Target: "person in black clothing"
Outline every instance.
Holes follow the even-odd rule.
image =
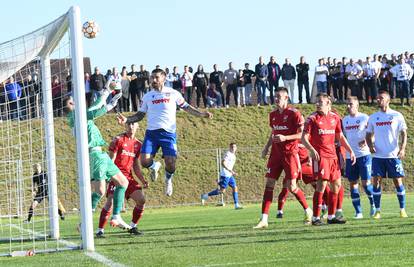
[[[300,58],[300,63],[296,65],[297,78],[298,88],[299,104],[301,104],[303,100],[302,95],[303,87],[305,90],[306,97],[306,101],[309,105],[310,101],[309,80],[309,74],[308,76],[309,68],[309,64],[306,63],[305,58],[306,57],[302,56]]]
[[[94,72],[90,77],[90,87],[94,99],[97,99],[103,89],[104,88],[107,81],[107,80],[104,75],[101,74],[99,68],[97,67],[94,68]]]
[[[48,197],[48,179],[46,173],[42,171],[41,165],[38,163],[34,165],[33,186],[35,195],[32,203],[29,209],[28,215],[27,222],[30,222],[33,215],[33,211],[37,206],[40,203],[46,198]],[[58,213],[61,219],[63,220],[65,219],[64,214],[65,211],[60,201],[58,201],[59,208],[58,209]]]
[[[340,60],[338,63],[336,58],[333,59],[333,64],[329,71],[331,76],[332,85],[334,98],[340,103],[344,103],[345,97],[344,98],[343,83],[343,75],[341,72],[342,67],[342,63]]]
[[[149,85],[149,79],[150,75],[148,71],[146,70],[145,69],[144,65],[140,65],[140,71],[136,73],[137,79],[136,77],[137,97],[140,104],[143,96],[147,91],[147,85]],[[133,98],[131,93],[133,111],[137,111],[137,103],[136,98]]]
[[[203,99],[204,106],[206,109],[207,105],[207,95],[206,97],[208,82],[208,78],[206,74],[203,69],[203,66],[200,64],[197,71],[194,75],[193,80],[193,85],[196,89],[197,99],[197,108],[199,108],[200,104],[200,100],[202,96]]]
[[[181,77],[179,73],[178,72],[178,68],[179,67],[175,66],[173,68],[173,73],[171,73],[172,79],[172,88],[177,91],[181,93],[182,93],[182,86],[180,77]]]
[[[251,96],[253,89],[253,87],[252,78],[256,77],[255,76],[255,72],[249,69],[249,63],[245,63],[245,69],[243,70],[244,78],[245,93],[246,99],[246,105],[250,106],[252,105]]]
[[[131,67],[131,71],[127,74],[130,78],[129,92],[132,104],[133,111],[137,111],[137,107],[138,87],[138,82],[137,78],[138,76],[138,72],[135,64],[132,64]]]
[[[210,73],[210,78],[209,76],[210,83],[212,83],[216,84],[216,90],[220,93],[222,101],[222,105],[225,105],[224,93],[222,88],[223,82],[223,72],[219,71],[218,68],[217,64],[214,64],[213,66],[214,72]]]
[[[276,62],[275,58],[272,56],[271,55],[269,63],[267,64],[268,70],[268,87],[270,94],[270,101],[273,106],[274,102],[274,98],[273,93],[279,86],[279,80],[281,76],[281,69],[279,65]]]

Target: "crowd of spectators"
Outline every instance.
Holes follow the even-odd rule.
[[[174,66],[171,73],[168,67],[164,69],[167,75],[166,85],[182,93],[186,100],[198,107],[211,108],[229,107],[231,105],[238,107],[258,105],[256,106],[274,104],[274,90],[281,85],[288,89],[291,102],[296,104],[311,103],[313,86],[315,93],[323,92],[328,93],[338,105],[343,103],[347,96],[356,96],[361,101],[372,104],[376,97],[378,91],[385,90],[389,92],[392,98],[399,98],[401,105],[412,105],[410,99],[413,94],[414,84],[413,70],[414,66],[414,55],[407,52],[397,55],[378,55],[368,56],[364,59],[356,59],[344,57],[340,59],[328,57],[319,59],[313,72],[310,68],[304,56],[300,57],[298,64],[293,65],[288,57],[280,66],[272,55],[267,64],[261,55],[252,70],[249,63],[245,63],[243,69],[237,69],[231,61],[223,72],[216,63],[210,73],[206,72],[202,64],[198,65],[195,71],[189,66],[184,66],[181,74],[178,67]],[[120,85],[118,89],[122,91],[122,97],[117,107],[119,111],[138,111],[143,95],[150,89],[150,74],[142,64],[137,68],[134,63],[129,70],[124,66],[119,74],[116,66],[102,74],[99,67],[95,67],[92,74],[86,73],[84,77],[85,82],[86,102],[89,107],[109,81]],[[0,84],[0,119],[26,119],[38,116],[41,109],[41,86],[37,72],[27,74],[24,78],[20,76],[18,80],[12,76],[6,81]],[[54,116],[62,116],[62,101],[63,97],[72,93],[72,76],[68,73],[64,75],[53,75],[51,84]],[[309,82],[312,75],[315,86]]]

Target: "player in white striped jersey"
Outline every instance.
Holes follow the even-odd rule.
[[[343,131],[356,157],[356,164],[352,165],[349,153],[346,153],[346,164],[345,175],[348,179],[350,183],[350,191],[352,202],[356,213],[354,218],[359,220],[363,218],[358,185],[359,178],[361,177],[362,185],[368,197],[371,206],[370,215],[373,216],[375,212],[375,208],[373,200],[373,187],[371,183],[371,171],[372,161],[369,149],[365,139],[368,120],[369,116],[358,111],[359,105],[358,97],[352,96],[347,98],[347,111],[349,115],[345,116],[342,121],[343,127]]]

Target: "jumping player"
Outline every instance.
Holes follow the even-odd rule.
[[[340,168],[335,148],[335,140],[338,140],[345,149],[350,152],[350,158],[353,165],[355,162],[355,155],[348,143],[342,132],[341,127],[340,119],[338,115],[330,111],[331,103],[329,96],[324,93],[318,93],[316,105],[317,110],[307,118],[302,136],[302,142],[309,151],[313,161],[314,172],[318,179],[316,190],[313,199],[313,213],[312,224],[318,226],[323,224],[320,219],[320,215],[323,195],[327,183],[330,182],[331,187],[328,203],[328,223],[331,224],[337,223],[341,224],[347,222],[343,217],[336,218],[335,214],[337,206],[338,193],[341,186],[341,175]]]
[[[201,201],[203,206],[205,202],[209,196],[213,196],[223,194],[229,185],[232,189],[233,193],[233,197],[235,209],[242,209],[243,207],[239,204],[238,197],[238,189],[235,178],[237,174],[233,169],[236,161],[236,154],[237,146],[234,142],[229,145],[229,150],[225,154],[222,161],[222,166],[220,174],[219,189],[216,189],[206,194],[201,194]]]
[[[265,158],[271,146],[270,156],[267,165],[268,170],[266,174],[266,185],[263,197],[262,208],[262,215],[260,221],[254,228],[257,229],[268,227],[268,213],[272,202],[275,183],[278,179],[284,170],[289,190],[297,199],[302,206],[305,212],[305,223],[310,223],[312,211],[308,206],[304,193],[297,185],[297,181],[300,171],[300,162],[298,154],[298,142],[302,134],[303,124],[303,117],[299,111],[294,108],[288,106],[289,97],[287,88],[279,87],[275,94],[275,99],[276,109],[269,114],[269,125],[272,129],[268,140],[262,152],[262,157]]]
[[[176,166],[177,149],[176,136],[176,109],[177,105],[182,109],[191,114],[199,117],[212,118],[212,114],[208,112],[202,112],[187,103],[179,92],[171,88],[164,86],[166,78],[166,74],[164,70],[160,69],[154,69],[151,75],[151,91],[145,94],[142,100],[142,104],[139,111],[135,114],[127,118],[121,114],[118,115],[118,122],[121,124],[137,122],[141,121],[147,113],[147,128],[141,151],[141,165],[146,168],[150,168],[152,181],[155,181],[158,175],[158,171],[161,165],[161,162],[155,162],[153,158],[161,146],[163,155],[165,166],[165,194],[170,197],[173,192],[173,186],[172,181]]]
[[[116,187],[114,191],[114,204],[113,215],[110,224],[114,227],[120,227],[126,229],[130,229],[130,226],[124,222],[120,215],[124,200],[125,192],[128,185],[128,180],[109,157],[108,154],[102,151],[102,146],[106,145],[98,128],[94,122],[95,119],[104,115],[115,107],[122,93],[115,94],[108,105],[105,101],[111,92],[109,89],[105,89],[102,94],[87,111],[87,127],[91,177],[92,197],[92,210],[95,210],[100,200],[106,189],[106,182],[111,180],[115,183]],[[72,98],[68,97],[64,102],[69,125],[73,129],[75,125],[75,104]]]
[[[134,137],[138,128],[138,123],[132,123],[130,124],[125,124],[126,132],[115,137],[109,147],[109,156],[129,181],[127,189],[125,193],[125,197],[128,201],[129,198],[134,199],[135,205],[132,218],[131,229],[128,231],[132,234],[138,235],[143,234],[137,230],[137,225],[143,214],[145,201],[145,197],[141,186],[134,178],[132,172],[133,171],[143,185],[144,189],[148,187],[148,183],[142,174],[139,159],[142,143]],[[106,196],[107,194],[107,200],[101,211],[98,229],[96,235],[98,237],[104,237],[104,228],[112,210],[113,204],[113,195],[115,188],[115,183],[111,181],[108,186]]]

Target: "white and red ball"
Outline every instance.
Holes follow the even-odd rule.
[[[89,39],[95,38],[98,35],[99,31],[99,25],[95,22],[91,20],[85,22],[82,27],[82,31],[85,37]]]

